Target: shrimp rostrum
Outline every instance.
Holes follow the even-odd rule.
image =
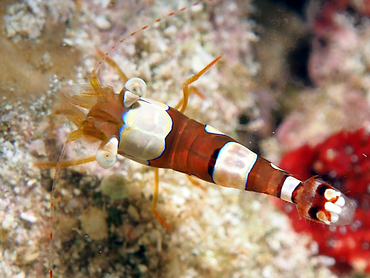
[[[183,99],[178,110],[161,103],[143,97],[146,87],[145,82],[138,78],[127,79],[123,73],[120,74],[126,82],[120,93],[115,93],[111,87],[103,87],[95,75],[90,78],[91,89],[83,95],[70,96],[71,107],[63,108],[58,111],[68,116],[76,124],[77,129],[70,134],[66,144],[83,137],[91,138],[101,142],[100,148],[94,157],[70,162],[60,162],[60,168],[96,160],[101,167],[106,168],[112,167],[118,154],[143,164],[158,168],[167,168],[190,175],[221,186],[262,193],[277,197],[291,203],[295,204],[300,216],[313,221],[329,225],[346,225],[351,223],[356,209],[356,203],[338,190],[316,176],[312,177],[305,181],[300,181],[231,138],[211,126],[202,124],[182,114],[186,107],[190,84],[196,80],[221,58],[219,56],[200,72],[186,80],[183,86]],[[157,183],[153,203],[153,213],[166,227],[171,228],[155,210],[158,191]]]

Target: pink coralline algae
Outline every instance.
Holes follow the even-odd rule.
[[[283,158],[279,166],[304,181],[312,175],[319,175],[334,186],[339,189],[349,197],[355,199],[358,205],[354,220],[351,225],[339,227],[331,227],[313,223],[300,219],[296,211],[292,205],[278,202],[278,206],[288,214],[294,228],[298,232],[304,232],[312,236],[312,239],[318,243],[320,254],[335,258],[335,264],[332,269],[339,274],[348,273],[354,269],[361,272],[370,273],[370,142],[369,133],[362,128],[354,132],[343,131],[332,136],[322,143],[314,147],[306,145],[288,153]]]

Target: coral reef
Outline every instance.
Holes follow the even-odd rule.
[[[143,166],[131,161],[121,159],[110,171],[103,170],[93,163],[63,170],[56,185],[53,253],[54,277],[218,277],[299,277],[304,273],[305,277],[327,277],[331,274],[324,266],[310,257],[315,252],[305,247],[307,240],[295,235],[285,220],[263,196],[210,186],[206,192],[191,186],[184,175],[170,171],[160,171],[159,213],[175,228],[171,234],[151,215],[153,172]],[[71,128],[52,115],[52,103],[57,101],[59,88],[70,89],[67,85],[73,83],[84,84],[98,60],[97,50],[107,51],[122,37],[163,15],[190,4],[184,0],[180,6],[171,6],[167,1],[52,1],[2,1],[0,5],[13,5],[2,9],[9,38],[2,38],[9,47],[2,54],[9,54],[4,71],[14,66],[12,75],[0,75],[13,83],[0,83],[7,94],[0,107],[1,116],[0,157],[1,166],[0,233],[0,277],[40,277],[48,273],[49,203],[49,193],[54,170],[32,167],[32,162],[58,160],[61,145]],[[193,11],[164,20],[160,24],[126,41],[111,54],[129,77],[140,76],[148,82],[148,97],[174,105],[181,98],[181,83],[220,54],[224,58],[195,84],[206,98],[191,96],[187,115],[200,121],[211,124],[224,132],[233,134],[237,124],[236,120],[241,109],[255,109],[255,100],[250,91],[258,66],[253,57],[252,44],[257,38],[253,31],[254,23],[247,18],[252,10],[248,2],[226,1],[221,3],[203,4]],[[98,187],[102,178],[107,182],[113,173],[122,174],[129,192],[122,193],[119,200],[110,197],[114,183],[107,188]],[[101,66],[100,76],[102,83],[119,90],[123,87],[116,73],[108,67]],[[67,156],[71,158],[80,158],[89,154],[88,145],[77,143],[70,147]],[[102,228],[102,234],[90,228],[95,213]],[[30,105],[22,103],[31,96]],[[16,51],[23,42],[27,46]],[[42,63],[27,59],[22,57],[34,58]],[[17,102],[8,101],[12,95]],[[42,73],[32,68],[34,64]],[[40,79],[33,72],[47,79]],[[44,85],[35,88],[34,83]],[[18,17],[17,12],[27,16]],[[53,42],[49,49],[47,42]]]
[[[277,212],[265,196],[208,186],[206,192],[191,186],[184,175],[170,171],[160,171],[160,195],[158,207],[160,213],[175,229],[169,234],[151,214],[153,174],[149,169],[130,161],[121,159],[112,170],[103,170],[93,163],[63,170],[59,178],[56,189],[53,253],[56,277],[217,277],[334,277],[326,267],[327,263],[314,257],[317,251],[314,247],[308,249],[309,239],[293,232],[285,216]],[[11,5],[2,11],[5,37],[0,38],[8,50],[1,53],[7,61],[0,81],[7,98],[0,104],[1,130],[0,143],[1,180],[0,219],[0,277],[37,277],[48,273],[49,193],[54,170],[33,168],[32,162],[44,160],[57,161],[62,143],[70,129],[50,115],[59,89],[73,83],[83,84],[98,60],[98,50],[107,51],[121,38],[160,17],[181,7],[191,5],[186,0],[175,6],[165,1],[63,1],[30,0],[22,2],[2,1],[1,5]],[[248,1],[224,1],[220,3],[203,3],[192,11],[163,20],[160,24],[125,41],[110,55],[130,77],[139,76],[148,81],[148,97],[174,106],[181,97],[181,83],[217,56],[223,55],[222,60],[197,82],[196,86],[206,98],[192,96],[186,114],[202,122],[210,124],[234,136],[240,111],[248,111],[252,114],[261,114],[251,90],[255,85],[253,79],[260,68],[254,57],[253,45],[258,39],[254,31],[256,24],[249,19],[253,9]],[[117,92],[123,87],[118,76],[111,68],[102,65],[99,75],[103,84],[113,86]],[[70,158],[80,158],[89,153],[88,146],[76,143],[66,155]],[[99,221],[102,231],[91,230],[94,215]],[[284,12],[279,21],[294,28],[296,20],[286,21]],[[121,178],[112,173],[122,175],[126,181],[118,189],[115,182]],[[33,97],[31,105],[19,106],[29,96]],[[7,102],[11,95],[18,102]],[[115,195],[112,191],[122,191]]]

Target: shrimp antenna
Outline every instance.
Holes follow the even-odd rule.
[[[63,145],[61,153],[58,161],[56,167],[52,183],[51,193],[50,208],[50,223],[49,246],[50,244],[49,253],[49,270],[50,278],[54,277],[53,276],[53,251],[52,253],[53,247],[53,230],[52,225],[53,225],[55,209],[54,207],[55,195],[55,191],[57,179],[62,165],[63,160],[66,154],[67,148],[70,142],[70,138],[68,138]]]
[[[92,76],[96,76],[101,66],[105,60],[109,59],[109,57],[110,53],[122,43],[131,37],[132,37],[142,32],[147,29],[154,27],[155,24],[160,22],[165,19],[181,13],[182,12],[190,9],[201,4],[201,2],[197,2],[195,3],[194,3],[190,6],[181,8],[176,11],[168,13],[168,14],[161,18],[159,18],[152,22],[151,24],[145,25],[133,32],[127,35],[122,38],[106,52],[101,54],[103,55],[102,56],[92,71]]]

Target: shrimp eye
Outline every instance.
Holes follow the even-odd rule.
[[[107,144],[106,144],[96,152],[96,160],[101,167],[106,169],[112,167],[116,161],[117,157],[117,152],[118,142],[117,138],[113,137],[112,137]]]
[[[112,167],[116,161],[116,157],[118,157],[112,153],[113,152],[102,150],[98,150],[97,154],[96,155],[96,161],[98,162],[99,166],[106,169]]]
[[[146,90],[146,84],[142,79],[138,78],[130,78],[125,84],[125,88],[133,94],[138,96],[141,97],[145,94]]]

